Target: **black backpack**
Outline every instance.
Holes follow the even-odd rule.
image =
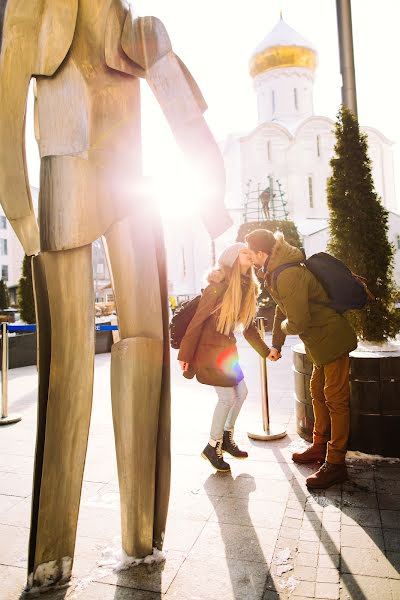
[[[176,309],[169,326],[170,330],[170,344],[173,349],[179,349],[183,338],[190,323],[196,311],[200,301],[201,295],[199,295],[194,298],[181,304],[179,308]]]
[[[341,314],[348,310],[355,309],[362,309],[373,296],[367,287],[364,279],[356,275],[340,260],[324,252],[320,252],[313,255],[302,262],[290,263],[283,264],[274,270],[272,274],[275,290],[278,275],[284,270],[290,267],[304,264],[310,272],[311,271],[321,284],[325,290],[330,300],[326,304]],[[317,304],[325,304],[322,301]]]

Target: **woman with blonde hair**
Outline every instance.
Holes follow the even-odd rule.
[[[234,333],[240,330],[246,339],[261,356],[268,357],[270,350],[261,337],[254,323],[257,307],[257,297],[259,293],[259,285],[253,269],[251,255],[246,245],[242,243],[235,243],[224,250],[218,258],[218,266],[208,274],[208,284],[203,293],[196,311],[181,342],[178,359],[185,376],[189,378],[195,375],[200,383],[214,386],[218,396],[218,400],[213,417],[209,441],[201,454],[219,471],[229,471],[231,466],[222,459],[224,451],[237,458],[247,458],[247,452],[240,450],[234,440],[233,432],[235,423],[247,394],[247,389],[238,360],[238,355]]]

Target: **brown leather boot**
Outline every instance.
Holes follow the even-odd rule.
[[[306,483],[307,487],[313,489],[325,489],[335,484],[342,483],[348,479],[347,469],[345,463],[339,464],[324,462],[324,463],[317,472],[307,478]]]
[[[314,443],[305,450],[301,452],[296,452],[292,454],[292,460],[297,463],[313,463],[318,462],[323,463],[326,457],[327,443]]]

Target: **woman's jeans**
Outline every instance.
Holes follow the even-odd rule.
[[[248,392],[247,387],[244,380],[241,380],[236,386],[230,387],[226,387],[214,386],[218,396],[218,402],[215,409],[212,422],[210,436],[212,441],[217,441],[222,439],[224,430],[228,431],[233,429],[237,418]]]

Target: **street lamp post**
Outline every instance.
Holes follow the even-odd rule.
[[[351,5],[351,0],[336,0],[337,19],[340,60],[340,67],[342,78],[342,103],[357,116],[357,105],[356,90],[354,56],[352,28]]]

